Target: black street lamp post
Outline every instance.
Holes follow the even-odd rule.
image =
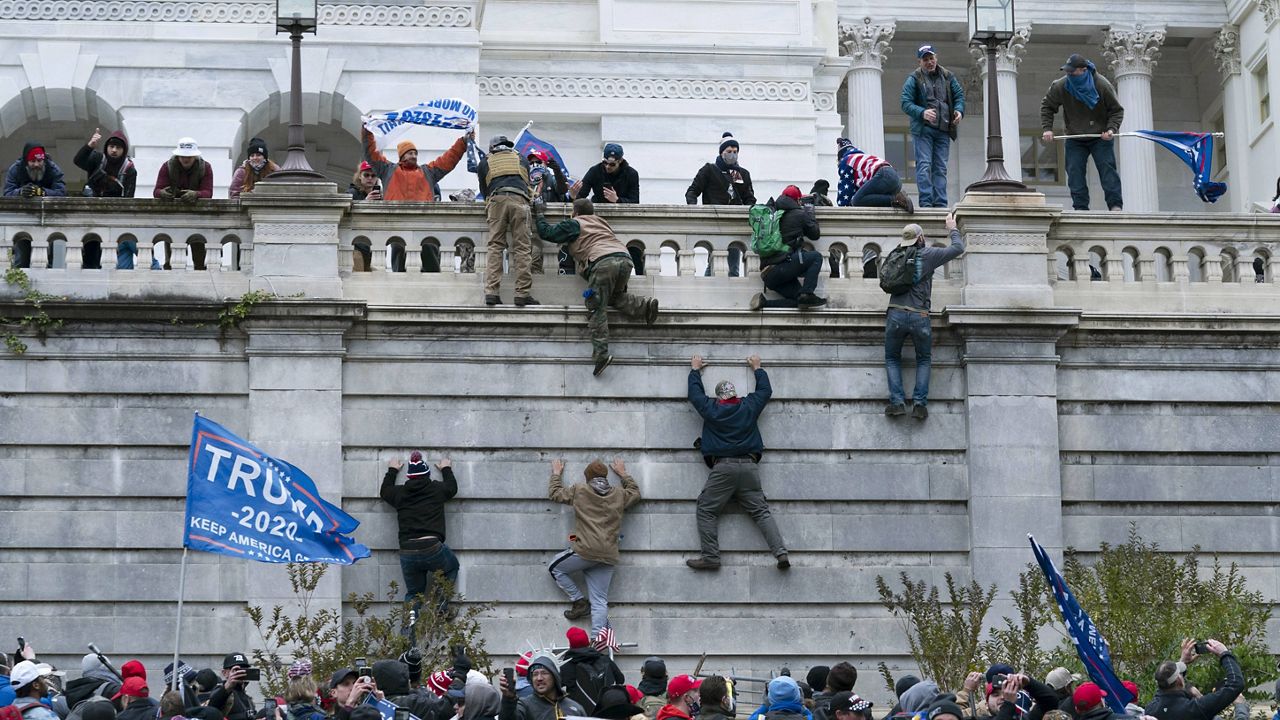
[[[270,176],[269,180],[322,181],[326,178],[310,166],[305,154],[305,139],[302,118],[301,85],[301,60],[300,49],[303,32],[315,34],[317,25],[317,0],[277,0],[277,14],[276,27],[277,33],[288,32],[292,43],[290,92],[290,113],[287,139],[288,143],[287,154],[280,170]]]
[[[987,57],[987,156],[987,168],[982,178],[967,187],[965,191],[1002,192],[1029,192],[1030,188],[1023,183],[1009,176],[1005,167],[1002,142],[997,65],[997,54],[999,43],[1006,43],[1014,36],[1014,0],[968,0],[968,19],[971,42],[985,46]]]

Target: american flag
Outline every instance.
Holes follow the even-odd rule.
[[[610,626],[606,626],[600,629],[592,643],[593,647],[601,652],[608,652],[611,654],[615,651],[621,649],[617,641],[613,630]]]

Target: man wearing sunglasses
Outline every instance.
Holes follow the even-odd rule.
[[[589,197],[593,203],[617,203],[638,204],[640,200],[639,180],[637,171],[623,158],[623,148],[620,144],[611,142],[604,145],[602,161],[588,170],[582,179],[571,188],[571,194],[576,199]]]

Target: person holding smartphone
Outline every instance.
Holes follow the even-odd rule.
[[[217,710],[228,720],[250,720],[256,712],[255,706],[245,689],[248,682],[256,679],[257,669],[251,668],[250,662],[243,653],[235,652],[225,656],[223,666],[223,684],[216,688],[210,697],[208,706]]]
[[[640,190],[638,173],[624,158],[623,147],[617,143],[609,142],[604,147],[602,161],[589,169],[581,180],[575,183],[569,191],[573,199],[588,198],[594,203],[635,204],[640,203]]]
[[[1188,637],[1182,643],[1180,661],[1163,661],[1157,668],[1155,674],[1157,692],[1145,709],[1147,714],[1159,720],[1210,720],[1230,706],[1237,696],[1244,690],[1245,680],[1240,662],[1222,642],[1212,639],[1199,643]],[[1217,657],[1223,673],[1223,679],[1216,690],[1202,695],[1187,683],[1185,675],[1187,667],[1202,655],[1210,653]]]

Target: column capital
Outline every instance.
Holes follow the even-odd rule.
[[[896,22],[890,21],[881,23],[875,22],[869,17],[865,17],[858,23],[840,23],[839,28],[839,41],[842,54],[852,58],[852,69],[869,69],[882,70],[886,57],[892,50],[890,43],[896,30]]]
[[[1157,63],[1166,35],[1164,27],[1147,27],[1140,23],[1131,27],[1111,26],[1106,29],[1103,44],[1104,55],[1111,64],[1116,78],[1134,74],[1151,76]]]
[[[1280,15],[1280,0],[1254,0],[1258,10],[1262,15],[1268,30]]]
[[[1241,73],[1241,64],[1239,28],[1231,24],[1224,24],[1215,36],[1212,50],[1220,71],[1227,76]]]
[[[996,61],[998,72],[1012,72],[1016,73],[1030,39],[1031,31],[1031,24],[1017,28],[1010,40],[997,46]],[[970,45],[969,49],[971,54],[984,74],[986,70],[986,47],[979,45]]]

